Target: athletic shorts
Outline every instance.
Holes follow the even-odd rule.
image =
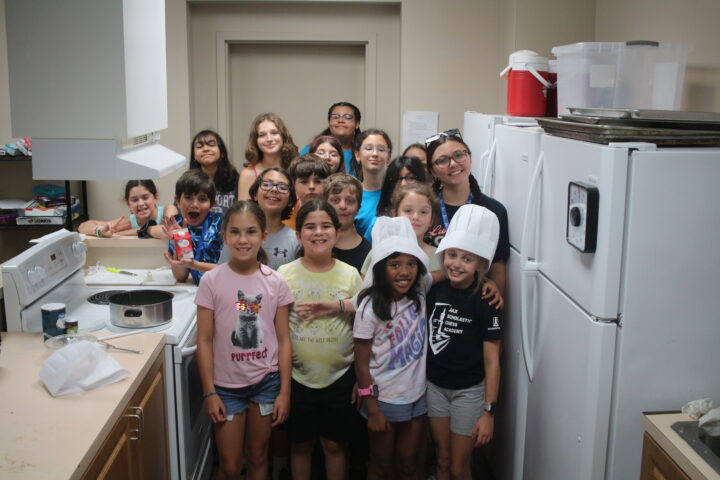
[[[412,403],[406,404],[393,404],[377,400],[377,403],[380,410],[389,422],[396,423],[409,421],[416,417],[426,414],[428,410],[426,396],[424,393],[419,399]],[[364,402],[363,403],[360,410],[361,415],[366,419],[368,418],[366,406]]]
[[[473,428],[484,411],[482,406],[485,398],[485,381],[479,384],[465,389],[448,389],[436,386],[432,382],[428,382],[427,394],[428,398],[428,417],[433,418],[441,418],[450,417],[450,430],[458,435],[471,436]]]
[[[258,404],[262,417],[272,413],[274,406],[274,402],[280,391],[280,379],[278,371],[269,373],[257,384],[239,388],[228,388],[215,385],[215,388],[226,409],[227,420],[231,421],[236,414],[243,413],[248,407],[249,401]]]
[[[345,443],[349,440],[353,423],[354,407],[351,402],[352,396],[352,391],[355,381],[354,371],[352,365],[341,377],[328,387],[317,389],[308,387],[294,380],[291,383],[291,404],[290,415],[286,423],[286,427],[290,441],[296,443],[300,443],[315,440],[320,437],[340,443]]]

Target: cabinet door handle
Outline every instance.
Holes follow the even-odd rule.
[[[144,411],[142,407],[137,406],[129,407],[128,406],[127,411],[134,413],[126,413],[126,417],[137,419],[137,428],[130,430],[131,434],[137,436],[131,436],[129,440],[138,440],[143,435],[144,431]]]
[[[125,416],[132,419],[133,418],[137,419],[137,427],[139,428],[129,429],[130,433],[129,439],[132,440],[139,440],[141,435],[142,435],[141,426],[141,419],[139,415],[135,414],[126,414]]]

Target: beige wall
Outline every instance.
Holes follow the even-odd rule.
[[[663,42],[692,44],[694,48],[689,57],[683,94],[682,109],[697,111],[720,111],[720,29],[717,24],[720,19],[720,1],[716,0],[597,0],[595,31],[597,41],[653,40]]]
[[[548,55],[551,46],[582,41],[615,41],[641,38],[694,44],[695,49],[690,58],[686,80],[684,107],[695,110],[720,111],[720,31],[716,24],[720,14],[720,1],[711,0],[445,0],[400,0],[400,22],[399,109],[379,115],[396,116],[395,128],[399,128],[399,118],[403,110],[427,110],[440,112],[440,129],[461,126],[465,109],[499,113],[504,110],[505,81],[496,76],[506,63],[508,54],[518,49],[531,48]],[[190,112],[191,86],[195,84],[195,74],[189,72],[189,52],[188,3],[184,0],[166,0],[168,51],[169,128],[162,133],[162,143],[186,155],[193,128],[206,120]],[[110,218],[127,212],[119,198],[122,182],[93,182],[90,199],[90,214],[99,218]],[[0,142],[10,140],[9,102],[4,12],[4,0],[0,1]],[[163,202],[169,202],[178,172],[159,180]],[[350,2],[334,2],[377,9],[377,2],[359,0]],[[5,249],[14,233],[0,232],[0,249]],[[191,4],[213,3],[200,0]],[[283,3],[267,0],[264,4]],[[299,1],[286,2],[299,5]],[[6,170],[11,167],[0,164]]]
[[[272,111],[280,115],[290,130],[297,145],[301,147],[326,126],[327,106],[339,100],[347,100],[358,105],[363,114],[362,127],[385,128],[393,139],[398,138],[400,31],[399,9],[397,5],[374,5],[370,8],[358,3],[311,4],[266,2],[262,4],[242,2],[229,4],[194,2],[190,10],[190,63],[192,71],[191,98],[194,131],[207,127],[219,130],[230,147],[234,164],[241,167],[251,121],[258,113]],[[340,42],[355,41],[364,37],[373,37],[375,52],[362,55],[366,46],[352,43],[344,48],[357,48],[346,62],[336,62],[334,74],[338,81],[323,71],[307,71],[325,60],[317,44],[326,45],[328,58],[336,54],[330,46]],[[224,53],[225,43],[218,47],[219,34],[230,43],[228,71],[225,75],[229,85],[227,91],[234,110],[230,127],[224,127],[224,116],[218,107],[219,84],[218,77],[218,48]],[[256,86],[259,80],[245,79],[241,69],[251,69],[251,76],[262,76],[263,87]],[[364,71],[377,71],[376,79],[366,84]],[[245,96],[255,96],[252,100],[242,101]],[[314,62],[303,68],[303,62]],[[242,45],[232,45],[236,41],[242,41]]]

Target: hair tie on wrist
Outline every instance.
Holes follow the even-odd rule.
[[[202,398],[205,399],[211,396],[218,395],[217,391],[213,391],[203,394]]]

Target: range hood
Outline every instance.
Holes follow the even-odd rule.
[[[33,178],[41,180],[118,180],[158,178],[185,165],[185,157],[161,145],[159,132],[167,128],[167,87],[164,0],[5,0],[5,5],[11,108],[12,134],[16,137],[29,136],[33,141]]]

